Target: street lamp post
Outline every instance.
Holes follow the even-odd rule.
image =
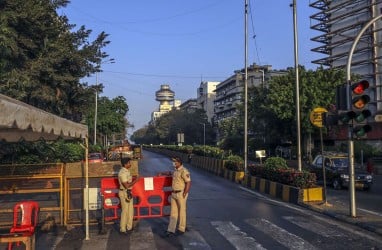
[[[205,141],[206,137],[205,130],[205,123],[203,123],[203,149],[205,153]]]
[[[247,160],[248,140],[247,136],[248,130],[248,65],[247,67],[248,61],[248,0],[244,0],[244,9],[245,7],[244,13],[245,15],[244,20],[245,18],[244,31],[245,34],[244,39],[244,91],[244,167],[245,175],[247,172]]]
[[[96,141],[97,125],[97,121],[98,105],[98,72],[96,72],[96,78],[95,95],[95,107],[94,124],[94,142],[93,140],[94,145],[96,145]]]
[[[297,15],[296,0],[293,0],[292,6],[293,8],[293,17],[294,45],[294,53],[295,67],[296,89],[296,112],[297,134],[297,153],[298,167],[298,171],[302,171],[301,146],[301,126],[300,119],[301,121],[300,114],[300,102],[299,95],[300,97],[299,86],[299,75],[298,54],[298,42],[297,21]]]
[[[205,142],[206,136],[205,123],[201,123],[199,124],[203,125],[203,150],[205,156]]]

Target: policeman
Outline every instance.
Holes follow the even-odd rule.
[[[133,228],[133,218],[134,214],[133,201],[132,197],[131,192],[133,185],[138,181],[138,177],[133,180],[130,170],[131,166],[131,158],[121,158],[121,164],[122,166],[118,174],[119,188],[119,196],[122,209],[121,215],[120,226],[120,234],[127,234],[127,232],[131,232]]]
[[[175,234],[177,224],[179,218],[179,222],[178,229],[180,234],[184,233],[186,229],[186,204],[191,184],[190,172],[184,167],[181,158],[176,157],[172,159],[175,170],[172,175],[172,186],[171,203],[171,207],[170,218],[168,228],[166,234],[168,237]]]

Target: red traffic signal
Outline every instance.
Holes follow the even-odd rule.
[[[367,80],[363,80],[361,81],[356,83],[351,86],[352,94],[352,101],[351,101],[353,109],[359,110],[363,109],[370,101],[370,99],[369,95],[364,94],[365,90],[369,88],[369,83]]]
[[[367,80],[363,80],[359,82],[352,85],[351,88],[353,93],[357,95],[359,95],[363,94],[365,90],[369,88],[369,82]]]
[[[351,112],[353,123],[354,128],[353,129],[353,136],[357,138],[361,138],[366,137],[368,132],[372,130],[371,126],[367,124],[367,120],[371,115],[371,111],[366,107],[370,101],[370,97],[366,91],[369,87],[369,83],[366,79],[358,82],[351,85]]]

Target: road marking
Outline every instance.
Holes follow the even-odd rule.
[[[256,229],[261,231],[270,236],[278,242],[286,247],[290,249],[301,250],[307,250],[312,249],[310,250],[316,249],[315,247],[308,242],[296,235],[289,232],[282,228],[281,228],[265,219],[260,218],[262,219],[246,219],[245,221],[249,224],[255,227]]]
[[[358,210],[368,213],[378,216],[381,216],[382,218],[382,214],[380,213],[365,209],[359,208],[357,208]]]
[[[108,230],[106,234],[100,235],[99,236],[97,231],[97,233],[93,232],[90,232],[90,240],[83,240],[81,250],[95,250],[94,246],[94,242],[96,239],[97,243],[97,248],[95,249],[107,249],[108,239],[110,234],[110,230]]]
[[[314,222],[310,219],[308,220],[307,218],[299,216],[285,216],[281,217],[296,225],[307,230],[315,233],[325,237],[342,237],[346,236],[342,233],[338,231],[338,227],[337,229],[331,228],[328,226],[315,222]]]
[[[201,235],[196,231],[192,230],[188,231],[181,236],[178,236],[178,238],[183,247],[183,249],[188,250],[193,250],[191,249],[200,250],[211,250],[211,248]]]
[[[267,197],[261,194],[249,189],[242,186],[238,187],[243,190],[272,203],[287,207],[293,210],[295,210],[307,215],[311,216],[318,220],[323,221],[329,224],[337,226],[343,230],[359,236],[368,238],[368,239],[376,241],[382,244],[382,240],[377,239],[369,234],[371,233],[364,230],[360,231],[360,227],[350,224],[346,222],[341,222],[328,217],[321,214],[317,216],[317,212],[314,212],[307,209],[301,209],[284,202],[275,200]]]
[[[130,238],[130,243],[129,245],[131,250],[152,250],[157,249],[155,243],[154,235],[150,226],[143,226],[141,225],[135,230],[131,233]]]
[[[247,250],[245,249],[252,250],[254,249],[259,250],[264,250],[266,249],[253,238],[248,236],[245,232],[243,232],[236,226],[231,222],[223,221],[212,221],[211,224],[216,228],[218,232],[226,238],[236,249],[241,250]]]

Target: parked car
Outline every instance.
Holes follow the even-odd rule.
[[[328,185],[332,185],[334,189],[349,188],[349,162],[347,154],[335,153],[326,153],[322,155],[320,154],[316,156],[312,163],[309,167],[309,171],[315,173],[318,181],[323,180],[323,174],[322,167],[323,161],[325,166],[326,184]],[[357,165],[355,168],[355,187],[360,188],[364,190],[368,190],[371,188],[373,181],[372,175],[368,173]]]
[[[92,163],[102,163],[103,161],[103,157],[102,153],[89,153],[88,160],[89,164]]]

